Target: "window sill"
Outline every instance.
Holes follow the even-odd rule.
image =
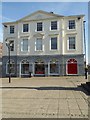
[[[50,29],[50,31],[59,31],[59,29],[53,30]]]
[[[43,50],[35,50],[35,52],[43,52]]]
[[[58,49],[54,49],[56,50],[49,50],[52,51],[58,51]]]
[[[30,33],[30,31],[26,32],[21,32],[24,33]]]
[[[44,32],[44,30],[40,31],[35,30],[35,32],[41,32],[39,33]]]
[[[9,33],[10,35],[15,34],[15,32],[13,33]]]
[[[76,49],[68,49],[68,51],[76,51]]]
[[[15,51],[10,51],[11,53],[16,51],[14,50]]]
[[[19,51],[25,53],[30,51]]]
[[[9,36],[15,36],[16,35],[16,31],[15,33],[8,33]]]
[[[69,31],[76,31],[76,29],[66,29]]]

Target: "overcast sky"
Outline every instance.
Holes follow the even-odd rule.
[[[88,3],[86,2],[25,2],[26,1],[24,0],[21,1],[25,1],[23,2],[3,2],[2,5],[2,15],[1,13],[0,18],[2,18],[2,22],[9,22],[17,20],[25,16],[38,10],[43,10],[49,12],[53,11],[54,13],[62,15],[67,15],[65,16],[72,15],[85,14],[86,26],[86,40],[88,40]],[[3,41],[2,28],[2,26],[0,26],[0,41]],[[88,46],[88,44],[86,45]],[[88,49],[88,47],[86,48]],[[0,5],[1,6],[1,3]],[[1,10],[1,7],[0,8]]]

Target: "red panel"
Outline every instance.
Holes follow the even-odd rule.
[[[68,74],[77,74],[77,63],[71,63],[67,65]]]
[[[44,74],[44,72],[42,71],[36,71],[36,74]]]

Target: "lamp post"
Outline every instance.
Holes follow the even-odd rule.
[[[6,38],[5,42],[6,40],[6,45],[8,49],[8,54],[9,66],[8,65],[9,69],[9,83],[11,83],[11,74],[10,61],[10,50],[11,44],[9,40],[8,42]]]
[[[85,79],[87,79],[87,71],[86,58],[86,45],[85,32],[85,22],[87,21],[83,21],[83,25],[84,33],[84,45],[85,57]]]

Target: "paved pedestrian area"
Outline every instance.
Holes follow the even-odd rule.
[[[2,105],[2,113],[2,117],[5,118],[70,118],[70,119],[73,118],[84,118],[84,120],[86,120],[87,117],[88,119],[88,96],[86,95],[81,87],[79,87],[81,84],[87,82],[87,80],[85,80],[83,76],[79,76],[81,77],[41,77],[23,78],[13,78],[11,79],[11,83],[8,83],[8,78],[3,78],[2,81]]]

